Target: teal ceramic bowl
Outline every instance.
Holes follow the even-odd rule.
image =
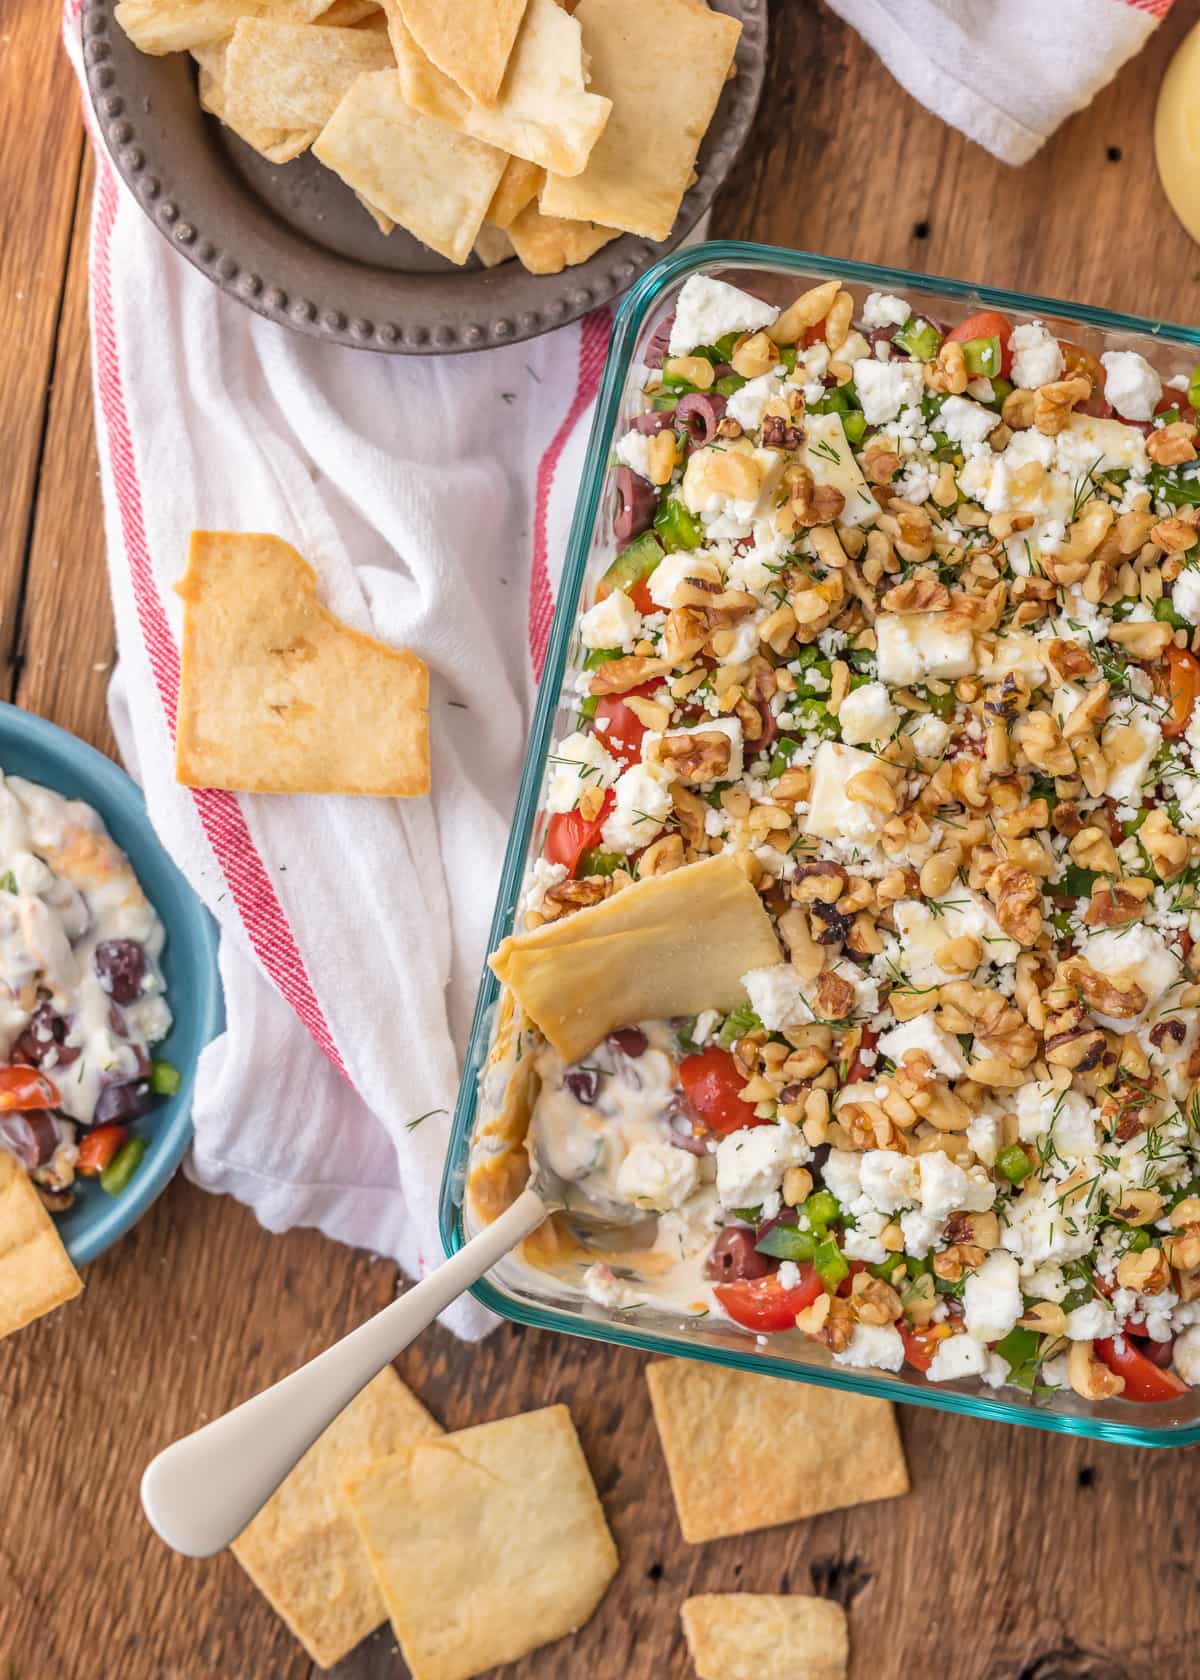
[[[152,828],[140,790],[118,766],[85,743],[52,724],[12,705],[0,703],[0,770],[46,786],[68,798],[83,800],[97,811],[114,840],[128,856],[139,881],[165,926],[166,939],[162,962],[174,1025],[156,1052],[180,1070],[181,1087],[137,1124],[137,1135],[146,1138],[148,1150],[129,1186],[118,1196],[105,1195],[97,1181],[80,1182],[76,1203],[55,1221],[74,1264],[79,1267],[96,1258],[134,1224],[162,1191],[181,1161],[191,1137],[191,1104],[199,1052],[223,1026],[222,992],[216,957],[216,925],[162,846]]]

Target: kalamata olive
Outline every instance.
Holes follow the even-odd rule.
[[[38,1067],[47,1063],[54,1068],[65,1068],[79,1058],[81,1047],[64,1045],[70,1025],[62,1016],[56,1015],[48,1003],[42,1003],[34,1012],[25,1028],[12,1045],[9,1056],[12,1062]]]
[[[98,943],[95,952],[95,967],[103,989],[118,1005],[132,1004],[140,994],[141,986],[145,973],[145,953],[140,943],[129,939],[116,939]]]
[[[773,1229],[779,1226],[795,1227],[798,1222],[798,1214],[795,1207],[784,1207],[778,1214],[758,1224],[755,1234],[756,1241],[760,1241]]]
[[[669,352],[669,342],[675,319],[673,311],[654,331],[643,355],[644,364],[650,368],[661,368]]]
[[[564,1084],[575,1100],[584,1105],[589,1105],[594,1102],[599,1090],[600,1082],[600,1072],[596,1067],[575,1065],[567,1068],[564,1073]]]
[[[100,1091],[90,1124],[96,1126],[116,1121],[131,1121],[143,1116],[154,1107],[155,1099],[147,1081],[137,1080],[128,1083],[107,1085]]]
[[[624,1027],[609,1035],[611,1041],[616,1044],[627,1057],[636,1058],[642,1056],[647,1048],[648,1042],[646,1035],[639,1027]]]
[[[658,493],[654,486],[627,467],[621,465],[617,470],[615,480],[618,499],[618,506],[614,521],[614,534],[619,543],[626,544],[644,532],[651,526],[658,504]]]
[[[774,1269],[771,1260],[756,1251],[754,1233],[744,1228],[730,1227],[720,1233],[705,1264],[705,1277],[718,1282],[730,1282],[761,1277]]]
[[[50,1111],[29,1111],[20,1113],[12,1112],[0,1114],[0,1147],[5,1147],[15,1154],[25,1170],[31,1172],[51,1159],[58,1144],[58,1130]]]
[[[673,425],[675,410],[647,412],[636,416],[632,423],[632,429],[643,435],[652,436]]]
[[[716,435],[717,427],[725,412],[725,398],[717,394],[694,392],[681,397],[675,411],[676,422],[683,424],[693,446],[699,447],[711,442]]]

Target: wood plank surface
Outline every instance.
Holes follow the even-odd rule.
[[[693,1590],[820,1591],[850,1605],[854,1680],[1144,1680],[1200,1674],[1193,1515],[1200,1492],[1200,1455],[1139,1452],[904,1407],[901,1422],[914,1485],[910,1496],[743,1539],[690,1548],[679,1537],[638,1355],[507,1327],[473,1350],[434,1330],[400,1362],[405,1378],[449,1428],[562,1399],[571,1405],[621,1550],[622,1570],[600,1612],[580,1635],[502,1671],[506,1680],[687,1680],[677,1606]],[[0,1346],[0,1676],[8,1680],[308,1680],[317,1672],[230,1558],[187,1563],[158,1544],[138,1514],[137,1478],[155,1449],[307,1358],[391,1298],[394,1268],[305,1232],[271,1237],[240,1207],[179,1180],[129,1237],[89,1269],[83,1298]],[[1039,291],[1190,322],[1200,317],[1200,254],[1173,221],[1153,175],[1152,101],[1170,54],[1191,18],[1182,5],[1143,55],[1023,171],[1007,170],[915,106],[856,37],[814,0],[776,4],[767,95],[752,139],[717,208],[715,232]],[[23,285],[18,327],[0,342],[0,400],[5,418],[0,604],[16,699],[111,750],[103,699],[113,645],[91,436],[86,337],[87,179],[78,179],[78,126],[52,8],[6,0],[8,106],[0,109],[0,179],[14,206],[0,254],[8,304]],[[383,1629],[335,1671],[345,1680],[401,1680],[406,1670]],[[63,136],[28,173],[14,162],[13,145],[29,134]]]

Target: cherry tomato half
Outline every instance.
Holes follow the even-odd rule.
[[[652,614],[658,610],[650,592],[649,581],[643,578],[631,586],[628,592],[632,603],[638,612],[644,616]]]
[[[747,1081],[737,1068],[732,1055],[718,1046],[711,1046],[685,1058],[679,1063],[679,1078],[685,1094],[692,1107],[712,1132],[723,1135],[765,1123],[755,1115],[753,1105],[743,1100],[739,1093]]]
[[[109,1165],[129,1135],[127,1127],[117,1124],[109,1124],[97,1128],[85,1136],[80,1143],[76,1164],[76,1171],[83,1176],[97,1176]]]
[[[791,1288],[783,1288],[776,1272],[764,1277],[714,1285],[713,1293],[731,1320],[746,1328],[758,1332],[780,1331],[794,1328],[796,1315],[810,1305],[824,1292],[824,1286],[812,1263],[804,1262],[799,1265],[800,1281]]]
[[[965,342],[992,337],[999,338],[1001,349],[1001,360],[1000,375],[1007,378],[1011,372],[1012,354],[1009,344],[1012,328],[1011,323],[1003,314],[993,311],[984,311],[967,318],[946,334],[945,342]]]
[[[629,695],[649,696],[660,684],[654,680],[630,690],[626,695],[611,695],[600,698],[596,708],[597,737],[613,757],[624,769],[640,761],[642,741],[646,732],[646,727],[627,703]]]
[[[1120,1338],[1123,1351],[1117,1352],[1118,1338],[1101,1338],[1093,1343],[1096,1355],[1112,1372],[1124,1378],[1125,1386],[1121,1398],[1142,1402],[1156,1403],[1174,1399],[1188,1392],[1188,1386],[1173,1371],[1161,1369],[1134,1347],[1130,1339]]]
[[[1168,694],[1171,711],[1162,725],[1163,736],[1175,739],[1186,731],[1196,702],[1200,695],[1200,659],[1187,650],[1171,645],[1166,649]]]
[[[547,861],[564,865],[572,876],[583,852],[596,846],[602,829],[615,801],[615,796],[610,788],[606,793],[597,815],[592,819],[586,819],[578,809],[563,813],[553,813],[549,821],[544,852]]]
[[[1091,381],[1092,389],[1090,396],[1081,404],[1077,405],[1077,411],[1098,418],[1112,417],[1113,409],[1104,396],[1104,369],[1095,355],[1081,346],[1066,340],[1060,340],[1059,344],[1064,360],[1064,379],[1081,373]]]
[[[0,1111],[13,1111],[54,1108],[59,1104],[60,1098],[57,1088],[46,1076],[27,1066],[0,1067]]]
[[[903,1322],[898,1326],[904,1344],[905,1362],[915,1369],[926,1373],[935,1356],[940,1342],[948,1338],[952,1332],[946,1324],[933,1324],[920,1328],[908,1328]]]

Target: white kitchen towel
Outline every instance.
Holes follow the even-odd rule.
[[[533,343],[466,357],[387,358],[313,342],[266,322],[223,295],[170,248],[121,185],[100,145],[90,261],[96,426],[120,664],[110,695],[114,728],[127,763],[142,782],[155,827],[220,924],[228,1028],[201,1058],[189,1172],[200,1185],[238,1197],[273,1231],[303,1225],[393,1257],[413,1277],[440,1259],[435,1207],[444,1146],[580,465],[610,327],[603,312]],[[181,789],[172,776],[182,606],[174,592],[194,526],[271,531],[291,540],[318,570],[327,602],[342,618],[422,654],[431,671],[432,798],[413,802],[245,796]],[[943,0],[836,0],[852,18],[892,61],[904,36],[928,61],[931,86],[913,88],[936,109],[952,70],[981,110],[1002,88],[1041,81],[1043,100],[1013,99],[1009,120],[1031,150],[1050,123],[1053,79],[1060,116],[1087,97],[1136,42],[1115,27],[1124,0]],[[1039,25],[1055,52],[1032,53],[1016,24],[1039,14],[1090,20],[1087,51],[1069,45],[1079,32]],[[481,1334],[488,1316],[468,1301],[446,1316],[461,1335]],[[79,69],[79,0],[65,0],[64,35]]]
[[[1166,16],[1174,0],[829,0],[830,7],[864,37],[896,78],[920,103],[1010,165],[1026,163],[1067,117],[1087,105]]]

